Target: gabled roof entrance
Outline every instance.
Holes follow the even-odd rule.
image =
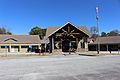
[[[86,32],[88,31],[84,28],[84,31],[82,27],[82,29],[75,26],[69,22],[67,23],[61,27],[57,28],[59,27],[55,28],[48,28],[46,34],[47,34],[46,37],[49,37],[58,32],[61,30],[65,33],[66,32],[71,33],[70,34],[74,32],[75,31],[71,29],[75,29],[79,32],[81,32],[87,36],[90,36],[88,32],[90,31]],[[62,29],[65,27],[66,27],[66,29]],[[71,31],[72,32],[70,32],[70,31]],[[48,35],[48,33],[49,33],[49,34]],[[87,35],[87,33],[88,33],[88,34]]]

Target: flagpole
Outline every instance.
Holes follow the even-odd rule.
[[[100,51],[100,47],[99,34],[99,15],[98,17],[99,8],[97,4],[96,9],[96,20],[98,33],[98,37],[97,48],[97,53],[98,55]]]
[[[99,21],[97,19],[97,23],[98,35],[98,46],[97,44],[98,48],[97,53],[98,55],[100,51],[100,46],[99,35]]]

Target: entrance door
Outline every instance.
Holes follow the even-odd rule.
[[[70,41],[68,40],[63,40],[62,43],[62,52],[69,52],[69,47]]]

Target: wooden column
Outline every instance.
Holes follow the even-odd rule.
[[[77,51],[78,53],[78,47],[79,43],[78,45],[79,42],[77,37],[76,40]]]
[[[86,36],[84,40],[85,44],[85,51],[88,51],[88,47],[87,38]]]
[[[1,49],[1,44],[0,47],[0,52],[2,52]]]
[[[62,49],[62,38],[61,40],[61,51]]]
[[[38,49],[42,50],[41,49],[41,45],[38,45]],[[45,44],[46,44],[46,43],[45,42]]]
[[[80,52],[81,46],[81,40],[78,41],[77,51]]]
[[[21,45],[19,45],[19,49],[18,52],[21,52]]]
[[[52,36],[52,50],[54,50],[54,38]]]
[[[49,45],[49,53],[52,53],[52,38],[50,36],[49,41],[50,44]]]
[[[11,52],[11,45],[9,45],[8,53],[9,52]]]
[[[88,44],[89,43],[85,42],[85,51],[88,51]]]
[[[109,51],[108,48],[108,44],[106,45],[107,51]]]

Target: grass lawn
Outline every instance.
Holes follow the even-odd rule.
[[[32,57],[45,57],[46,55],[33,54],[2,54],[1,53],[0,58],[26,58],[29,57],[27,58]]]
[[[44,57],[51,56],[50,54],[48,55],[49,54],[45,55],[40,54],[42,55],[36,54],[0,54],[0,58],[32,58],[30,57],[35,58],[39,57],[38,58],[40,57]],[[78,53],[78,55],[83,56],[100,56],[113,55],[120,55],[120,54],[116,53],[110,53],[112,54],[108,53],[98,53],[100,54],[94,53],[88,53],[90,52],[86,53],[82,52],[84,53]],[[65,55],[68,56],[70,55]]]
[[[113,55],[120,55],[120,54],[116,53],[98,53],[100,54],[94,53],[81,53],[78,55],[87,56],[100,56]]]

